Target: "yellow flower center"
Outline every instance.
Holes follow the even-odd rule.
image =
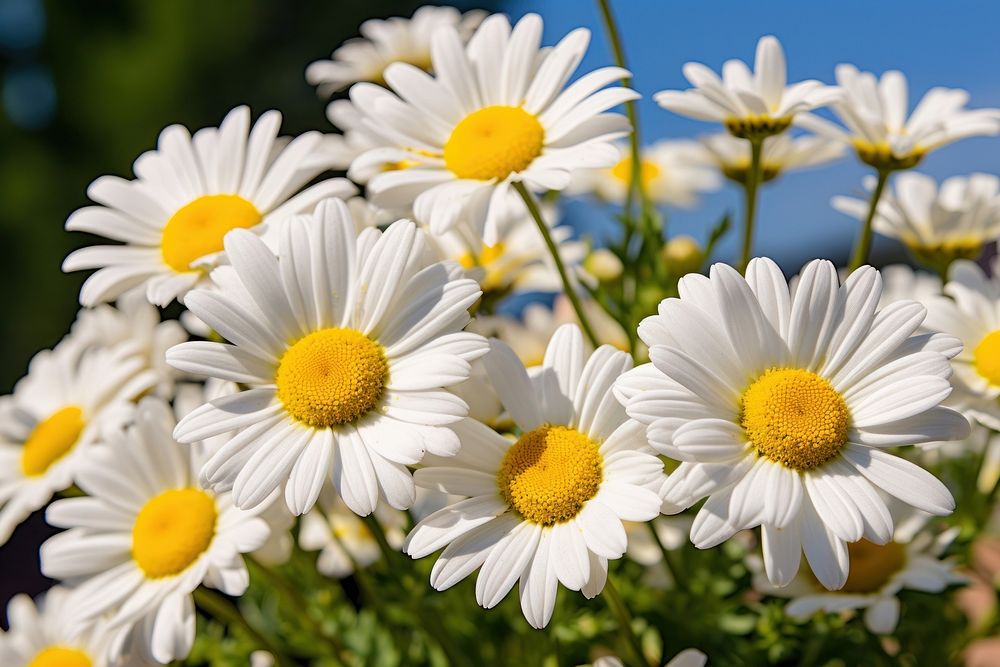
[[[662,171],[659,165],[649,160],[641,160],[640,165],[640,178],[643,189],[647,190],[652,182],[661,175]],[[631,182],[632,174],[632,158],[629,154],[612,167],[611,174],[615,179],[622,183],[627,185]]]
[[[217,512],[214,498],[198,488],[186,488],[166,491],[154,497],[145,504],[137,516],[132,530],[132,557],[147,577],[155,579],[179,574],[196,561],[198,557],[208,549],[215,535]]]
[[[200,258],[223,250],[224,235],[233,229],[254,227],[261,222],[262,216],[253,204],[237,195],[226,194],[201,196],[178,210],[165,224],[161,241],[162,255],[165,263],[177,272],[191,271],[191,264]]]
[[[37,424],[23,446],[21,457],[21,469],[26,476],[38,476],[46,472],[50,466],[62,458],[72,450],[85,426],[82,410],[76,406],[67,406],[55,412]]]
[[[459,178],[481,180],[502,180],[510,174],[526,169],[542,152],[544,140],[544,129],[536,117],[518,107],[500,106],[490,106],[473,112],[460,121],[453,130],[444,147],[445,166]]]
[[[35,655],[33,659],[28,663],[27,667],[91,667],[93,663],[88,655],[77,649],[59,646],[51,646],[43,649]]]
[[[863,539],[857,542],[848,544],[850,567],[848,578],[841,592],[848,593],[871,593],[880,590],[894,574],[900,571],[905,564],[906,554],[904,546],[893,541],[885,545],[878,545]]]
[[[782,133],[790,127],[793,120],[791,116],[774,117],[767,114],[761,114],[742,117],[729,117],[723,120],[725,128],[734,136],[745,139],[762,140],[767,137]]]
[[[389,374],[388,363],[382,346],[355,330],[343,328],[328,328],[311,333],[291,346],[281,359],[276,376],[277,394],[290,415],[304,424],[317,428],[324,428],[353,422],[376,406],[382,396]]]
[[[827,380],[809,371],[798,369],[772,368],[763,373],[745,390],[740,401],[740,420],[749,441],[762,456],[796,470],[810,470],[825,463],[838,454],[845,444],[850,420],[849,410],[843,398]]]
[[[995,330],[986,335],[978,344],[973,351],[974,367],[979,374],[993,385],[1000,385],[1000,330]]]
[[[859,158],[863,162],[880,170],[892,171],[909,169],[918,165],[926,154],[926,149],[918,146],[906,155],[895,155],[888,142],[873,143],[862,139],[854,139],[852,143]]]
[[[523,434],[507,451],[498,472],[497,481],[501,495],[525,520],[546,526],[566,521],[576,516],[587,501],[596,495],[603,477],[602,465],[603,461],[596,444],[585,435],[570,427],[546,425]]]
[[[744,184],[748,182],[751,163],[750,157],[721,165],[721,170],[724,176],[737,183]],[[783,165],[780,161],[768,161],[767,157],[763,155],[762,159],[761,178],[761,182],[765,183],[773,180],[780,175]]]

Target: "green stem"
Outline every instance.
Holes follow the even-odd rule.
[[[679,575],[679,568],[675,566],[673,555],[664,545],[660,539],[655,528],[653,520],[645,524],[648,528],[652,538],[657,546],[659,547],[664,565],[671,576],[674,582],[675,589],[680,590],[684,588],[684,581]]]
[[[582,328],[589,341],[595,348],[599,346],[599,342],[584,311],[583,307],[575,288],[570,279],[556,245],[533,197],[528,191],[522,182],[514,182],[513,186],[525,203],[529,213],[534,220],[554,262],[564,287],[564,290],[572,305]]]
[[[203,587],[199,587],[194,591],[193,596],[197,606],[216,619],[225,623],[229,628],[238,627],[253,640],[258,647],[270,653],[279,667],[292,667],[293,663],[278,650],[273,642],[251,625],[243,616],[235,605],[225,597],[213,591]]]
[[[757,195],[761,180],[763,138],[751,138],[751,163],[744,186],[745,194],[745,216],[740,263],[739,267],[741,274],[745,272],[752,255],[752,250],[757,204]]]
[[[852,272],[867,263],[873,236],[873,222],[881,196],[888,181],[891,172],[887,169],[880,169],[876,186],[872,194],[868,212],[860,236],[853,252],[849,270]]]
[[[605,585],[604,594],[609,607],[618,620],[619,631],[625,640],[630,652],[633,653],[632,659],[635,665],[649,665],[644,656],[641,643],[632,626],[632,618],[624,600],[614,583],[610,571]]]

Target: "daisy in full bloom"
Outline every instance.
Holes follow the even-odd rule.
[[[76,210],[66,222],[66,230],[91,232],[122,244],[81,248],[67,256],[62,270],[99,269],[84,283],[79,302],[87,306],[114,299],[135,286],[144,286],[147,300],[160,307],[181,298],[193,287],[207,283],[207,269],[223,247],[223,236],[234,228],[266,229],[290,215],[311,210],[319,200],[332,196],[348,197],[356,190],[346,179],[329,179],[303,189],[304,185],[331,166],[318,149],[322,142],[319,132],[308,132],[290,141],[278,136],[281,114],[269,110],[251,127],[250,109],[240,106],[229,112],[219,128],[204,128],[192,136],[184,126],[172,125],[161,131],[156,149],[142,154],[134,163],[135,180],[103,175],[90,185],[87,196],[99,204]]]
[[[967,137],[1000,134],[1000,109],[965,109],[969,96],[965,90],[936,87],[927,92],[911,113],[907,116],[909,102],[907,80],[900,71],[887,71],[879,78],[868,72],[861,72],[851,64],[840,64],[835,71],[836,79],[844,94],[830,106],[847,129],[811,114],[804,114],[796,117],[796,124],[854,148],[860,160],[880,170],[892,171],[916,166],[928,152]]]
[[[371,228],[358,235],[345,204],[338,199],[321,203],[312,217],[295,217],[284,223],[277,257],[257,235],[238,229],[226,236],[225,247],[231,265],[216,269],[211,276],[220,289],[193,291],[185,305],[230,343],[188,342],[168,350],[168,363],[184,371],[239,383],[248,389],[207,402],[180,421],[175,436],[184,443],[235,431],[236,435],[211,456],[200,471],[202,482],[220,490],[231,489],[237,507],[253,508],[282,486],[289,510],[299,515],[312,508],[324,484],[330,479],[349,508],[361,515],[371,514],[381,496],[399,510],[413,502],[414,486],[407,466],[419,463],[425,451],[446,455],[459,448],[457,437],[446,426],[467,416],[467,404],[444,389],[469,378],[471,362],[489,349],[483,336],[461,331],[470,320],[468,309],[482,294],[474,281],[458,277],[460,269],[452,263],[431,263],[423,233],[410,221],[397,221],[383,233]]]
[[[662,140],[641,151],[640,176],[644,192],[654,203],[681,206],[691,206],[697,203],[698,194],[719,188],[720,182],[718,174],[712,166],[711,156],[698,142],[687,140]],[[602,200],[619,203],[624,202],[632,177],[632,157],[630,152],[623,150],[624,155],[613,167],[596,170],[580,170],[574,173],[569,193],[590,192]]]
[[[565,324],[552,336],[543,365],[529,374],[510,347],[492,338],[490,353],[482,359],[500,397],[522,434],[513,441],[477,422],[466,420],[454,426],[463,445],[453,458],[429,457],[413,477],[419,485],[466,498],[420,520],[408,536],[403,550],[416,559],[445,548],[432,569],[430,584],[439,591],[450,587],[481,567],[475,586],[479,605],[490,609],[500,602],[519,579],[521,608],[532,627],[543,628],[551,619],[558,583],[592,598],[602,591],[606,580],[608,560],[622,557],[626,549],[626,533],[621,521],[648,521],[657,516],[660,502],[655,491],[663,475],[662,463],[649,450],[640,424],[628,419],[610,392],[615,378],[633,365],[630,356],[607,345],[587,356],[579,327]]]
[[[791,137],[788,133],[766,138],[763,143],[761,156],[762,170],[762,182],[769,182],[786,172],[827,163],[841,157],[846,150],[842,144],[820,136],[807,136]],[[699,138],[710,155],[715,167],[727,178],[741,185],[746,183],[751,165],[751,148],[749,143],[724,132]]]
[[[327,486],[321,494],[316,506],[303,516],[298,538],[299,546],[305,551],[320,551],[315,565],[319,572],[329,577],[342,578],[349,576],[358,568],[366,568],[379,560],[383,556],[378,542],[364,521],[346,506]],[[402,545],[405,534],[406,517],[405,513],[380,503],[374,514],[386,533],[386,538],[391,547],[397,549]]]
[[[52,525],[69,529],[46,541],[41,548],[42,570],[45,575],[74,583],[73,601],[78,622],[86,623],[105,618],[116,639],[109,652],[114,658],[133,645],[141,646],[146,654],[163,664],[186,657],[195,638],[195,615],[192,592],[202,583],[230,595],[242,595],[250,581],[242,555],[263,545],[269,534],[268,524],[253,513],[236,510],[228,494],[215,494],[197,484],[197,470],[203,451],[174,442],[170,434],[175,422],[169,407],[160,399],[149,397],[139,403],[134,424],[108,438],[106,446],[95,448],[79,466],[78,484],[88,497],[58,500],[50,505],[46,519]]]
[[[110,638],[100,625],[90,628],[79,627],[70,591],[65,588],[56,586],[40,597],[37,604],[26,595],[20,594],[11,599],[7,608],[8,632],[0,631],[0,663],[7,667],[112,667],[107,657],[108,642]]]
[[[409,64],[393,63],[384,72],[390,91],[365,82],[351,87],[351,100],[363,116],[366,129],[380,137],[381,145],[357,157],[348,174],[373,173],[366,189],[375,206],[392,209],[412,206],[417,220],[429,225],[434,234],[443,233],[464,218],[489,246],[497,242],[500,221],[512,212],[524,213],[510,184],[523,182],[530,191],[564,190],[574,169],[612,167],[620,158],[613,140],[626,134],[630,126],[623,115],[607,111],[639,95],[624,87],[604,88],[629,73],[617,67],[598,69],[565,86],[586,52],[591,33],[583,28],[573,31],[552,48],[541,48],[542,19],[529,13],[512,28],[505,15],[490,15],[464,46],[455,28],[440,28],[430,40],[435,76]]]
[[[967,579],[957,572],[953,559],[940,559],[941,555],[957,534],[959,528],[953,528],[935,537],[920,529],[926,524],[926,515],[915,513],[909,517],[903,518],[897,526],[893,540],[881,546],[863,539],[847,545],[851,563],[851,572],[845,584],[838,592],[824,590],[808,571],[801,572],[787,587],[775,587],[759,574],[754,577],[754,588],[762,593],[791,599],[784,612],[796,620],[805,621],[820,611],[835,613],[851,610],[864,610],[864,624],[873,634],[892,634],[896,628],[900,614],[899,592],[906,589],[939,594],[950,586],[964,583]]]
[[[926,315],[923,305],[905,300],[877,310],[882,280],[872,267],[862,267],[840,285],[833,264],[819,259],[805,266],[793,294],[776,264],[765,258],[750,262],[745,279],[731,266],[714,264],[708,277],[692,273],[679,281],[680,297],[663,300],[657,314],[641,322],[638,335],[649,345],[651,362],[621,377],[615,388],[629,415],[648,425],[649,443],[661,453],[682,462],[664,486],[664,510],[672,514],[708,496],[691,529],[691,539],[698,548],[714,547],[741,530],[761,525],[767,575],[776,586],[788,583],[797,572],[803,550],[820,583],[833,590],[845,585],[850,565],[846,543],[865,538],[882,545],[892,538],[893,522],[876,488],[930,514],[948,514],[955,506],[947,487],[921,468],[885,450],[895,446],[966,437],[970,427],[961,414],[939,405],[951,393],[949,358],[961,350],[959,340],[944,334],[914,335]]]
[[[753,72],[741,61],[733,59],[724,63],[721,78],[705,65],[695,62],[686,63],[682,71],[694,88],[684,91],[667,90],[657,93],[653,98],[660,106],[681,115],[701,120],[722,122],[730,133],[736,137],[757,139],[783,132],[791,125],[796,114],[812,109],[825,106],[838,99],[841,93],[836,87],[827,86],[816,80],[808,80],[787,86],[785,56],[780,43],[774,36],[765,36],[758,41]]]
[[[418,8],[411,18],[393,17],[386,19],[370,19],[361,24],[359,31],[362,36],[348,41],[333,52],[330,60],[322,60],[311,63],[306,70],[306,80],[317,88],[320,95],[327,96],[357,82],[364,81],[385,84],[385,69],[394,62],[407,63],[426,71],[432,69],[431,36],[441,27],[454,27],[461,39],[467,39],[487,14],[479,9],[463,13],[452,7],[425,6]]]
[[[896,176],[893,188],[887,189],[879,200],[872,228],[881,235],[900,240],[918,261],[932,267],[946,267],[957,258],[978,259],[985,245],[1000,237],[1000,178],[992,174],[977,173],[945,179],[939,186],[931,176],[911,171]],[[866,219],[870,204],[859,199],[839,196],[833,198],[832,205],[836,210],[862,221]],[[865,188],[870,191],[875,187],[876,179],[871,176],[865,179]]]
[[[144,369],[145,362],[129,345],[81,350],[77,340],[69,337],[54,349],[40,352],[32,359],[27,375],[16,384],[13,394],[0,398],[0,544],[5,543],[16,526],[36,510],[44,506],[55,493],[72,486],[79,464],[89,457],[93,445],[127,421],[131,415],[134,399],[152,387],[157,379],[154,373]]]

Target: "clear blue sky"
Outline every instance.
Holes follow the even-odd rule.
[[[611,0],[624,37],[635,88],[645,96],[638,104],[644,143],[660,138],[689,137],[719,129],[711,124],[684,119],[657,107],[650,97],[659,90],[689,87],[680,71],[684,61],[700,61],[718,71],[725,60],[736,57],[752,63],[756,41],[765,34],[776,34],[785,48],[790,81],[814,78],[832,83],[835,64],[847,61],[872,72],[901,69],[910,81],[911,107],[927,89],[937,86],[964,88],[971,93],[970,107],[1000,107],[1000,41],[996,38],[1000,17],[1000,2],[913,0],[810,2],[786,0],[750,3],[666,0]],[[857,193],[866,168],[852,158],[828,166],[786,175],[763,191],[757,254],[771,255],[793,272],[806,258],[846,254],[858,224],[829,207],[833,195]],[[515,19],[532,10],[545,18],[545,44],[552,44],[574,27],[585,26],[593,31],[591,47],[579,70],[584,72],[612,62],[595,3],[582,0],[513,0],[503,3],[504,10]],[[918,169],[939,178],[976,171],[1000,173],[1000,137],[968,139],[931,154]],[[670,216],[671,229],[701,238],[727,208],[739,213],[739,194],[729,186],[708,198],[695,211],[674,211]],[[720,249],[721,259],[732,258],[736,252],[733,234]],[[572,205],[568,211],[574,218],[594,216],[592,209]],[[877,244],[876,249],[891,250],[891,244]]]

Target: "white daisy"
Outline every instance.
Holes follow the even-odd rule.
[[[884,267],[880,269],[883,287],[879,308],[883,308],[894,302],[902,300],[912,300],[927,305],[928,299],[942,294],[942,281],[937,275],[924,271],[915,270],[909,266],[901,264],[897,264]],[[845,280],[846,271],[840,276]]]
[[[827,86],[816,80],[808,80],[787,86],[785,56],[780,43],[774,36],[764,36],[757,44],[754,73],[741,61],[733,59],[724,63],[721,78],[703,64],[694,62],[686,63],[682,71],[694,88],[684,91],[665,90],[654,95],[654,100],[661,106],[678,114],[701,120],[722,122],[732,135],[742,138],[761,138],[783,132],[790,126],[796,114],[812,109],[825,106],[837,100],[841,94],[839,88]]]
[[[306,551],[320,551],[316,564],[317,570],[326,576],[340,578],[348,577],[357,569],[365,569],[383,557],[378,542],[364,521],[355,514],[330,488],[326,487],[320,496],[317,505],[303,516],[298,537],[299,546]],[[376,508],[374,515],[382,526],[389,544],[395,549],[401,548],[405,534],[406,514],[383,503]]]
[[[189,294],[185,305],[230,343],[189,342],[168,350],[168,364],[185,371],[240,383],[250,388],[205,404],[179,422],[175,436],[186,443],[232,431],[239,432],[207,460],[201,471],[201,481],[218,489],[232,489],[237,507],[252,508],[282,485],[289,509],[299,515],[312,507],[324,483],[330,478],[347,505],[359,515],[371,514],[381,496],[394,507],[404,509],[413,501],[414,486],[407,466],[419,462],[425,451],[446,455],[459,447],[458,439],[446,426],[466,416],[467,404],[444,389],[470,377],[469,362],[487,352],[485,338],[461,331],[469,321],[468,309],[482,294],[474,281],[457,277],[461,269],[450,263],[430,263],[423,234],[409,221],[397,221],[384,233],[369,228],[357,236],[346,205],[340,200],[323,201],[311,218],[292,218],[284,224],[277,258],[253,233],[238,229],[226,236],[225,247],[232,266],[217,268],[212,275],[219,291],[198,290]]]
[[[473,10],[463,14],[453,7],[422,6],[409,18],[367,19],[359,28],[362,37],[349,40],[333,52],[330,60],[322,60],[311,63],[306,70],[306,80],[317,88],[320,95],[327,96],[357,82],[364,81],[385,84],[384,72],[389,65],[397,62],[406,63],[424,70],[430,70],[432,65],[431,50],[431,37],[439,29],[446,26],[454,28],[462,39],[466,39],[487,15],[483,10]]]
[[[252,513],[236,510],[227,494],[218,495],[198,486],[196,472],[203,454],[198,448],[179,445],[170,436],[175,421],[169,407],[158,398],[145,398],[138,406],[134,425],[108,438],[106,446],[92,448],[91,454],[79,464],[78,484],[88,497],[58,500],[50,505],[46,519],[52,525],[70,529],[46,541],[41,548],[42,571],[48,576],[76,583],[73,598],[78,621],[89,622],[106,616],[109,630],[118,631],[114,657],[131,642],[139,642],[150,656],[162,663],[186,657],[195,637],[195,616],[191,593],[202,583],[232,595],[242,595],[250,581],[242,555],[261,546],[270,533],[266,523]]]
[[[884,192],[878,203],[872,229],[880,234],[901,241],[918,261],[936,268],[945,267],[957,258],[977,259],[985,245],[1000,238],[1000,178],[992,174],[977,173],[945,179],[939,186],[931,176],[911,171],[897,175],[893,186]],[[835,209],[864,222],[868,214],[870,202],[839,195],[831,200]],[[876,185],[876,177],[870,176],[864,180],[865,188],[870,192]]]
[[[630,128],[625,117],[607,110],[639,96],[624,87],[604,88],[629,74],[621,68],[609,67],[592,72],[565,87],[588,47],[590,31],[577,28],[552,48],[540,49],[542,21],[536,14],[527,14],[513,29],[502,14],[488,17],[464,47],[455,28],[440,28],[431,40],[434,77],[411,65],[395,62],[384,71],[391,92],[372,84],[360,83],[351,88],[351,100],[362,115],[367,129],[380,137],[382,147],[366,152],[353,162],[349,174],[378,172],[368,180],[367,191],[375,206],[392,209],[412,207],[417,219],[437,234],[448,230],[461,218],[471,225],[489,246],[497,242],[498,227],[504,216],[519,209],[510,183],[523,182],[530,191],[561,190],[567,186],[574,169],[611,167],[619,158],[613,140],[626,134]]]
[[[143,285],[149,302],[162,307],[208,279],[206,269],[222,249],[225,232],[238,228],[265,229],[290,215],[311,210],[320,199],[332,196],[348,197],[357,190],[344,179],[329,179],[303,189],[304,185],[330,167],[329,160],[318,152],[322,135],[312,131],[290,140],[278,136],[281,115],[275,111],[265,112],[251,128],[249,108],[238,107],[230,111],[219,128],[204,128],[192,137],[183,125],[171,125],[160,133],[157,148],[140,156],[134,163],[135,180],[103,175],[90,185],[87,195],[99,205],[78,209],[66,222],[66,230],[88,232],[117,241],[120,245],[84,247],[71,253],[63,263],[63,271],[99,268],[84,284],[79,299],[84,306],[114,299],[133,287]]]
[[[846,149],[841,143],[819,136],[805,136],[793,137],[787,134],[768,137],[763,141],[761,157],[762,169],[762,182],[769,182],[786,172],[827,163],[841,157]],[[747,182],[752,157],[750,143],[725,133],[719,133],[698,138],[710,154],[715,167],[727,178],[741,185]]]
[[[802,550],[820,581],[831,590],[843,586],[850,569],[846,544],[864,538],[883,544],[892,537],[892,519],[876,491],[877,487],[913,506],[935,514],[948,514],[955,504],[946,487],[921,468],[885,450],[894,446],[965,437],[970,429],[962,415],[939,405],[951,392],[949,358],[960,350],[959,341],[944,334],[913,335],[926,315],[923,305],[903,300],[877,311],[881,287],[879,272],[867,266],[854,272],[841,287],[832,263],[818,260],[806,265],[793,295],[776,263],[764,258],[751,261],[745,279],[728,265],[714,264],[709,277],[691,273],[679,282],[680,297],[661,301],[658,314],[641,322],[638,335],[649,345],[651,362],[623,376],[615,387],[630,416],[648,425],[650,444],[663,454],[682,462],[664,487],[664,510],[674,513],[708,495],[692,526],[691,539],[699,549],[717,545],[741,530],[761,524],[768,577],[777,585],[786,584],[797,573]]]
[[[698,195],[718,188],[721,180],[712,165],[712,156],[698,142],[687,140],[662,140],[641,151],[640,174],[644,192],[654,203],[681,206],[691,206],[697,203]],[[623,150],[624,156],[614,166],[604,169],[574,171],[569,193],[592,193],[601,199],[612,202],[621,203],[625,201],[632,177],[632,157],[630,152]]]
[[[483,360],[497,391],[522,434],[513,442],[479,423],[468,419],[454,426],[463,446],[453,458],[429,457],[413,477],[419,485],[467,498],[423,518],[412,530],[403,549],[415,559],[444,548],[431,573],[431,585],[439,591],[451,587],[481,566],[475,592],[480,605],[490,609],[501,601],[520,578],[521,611],[534,628],[544,627],[550,619],[559,582],[591,599],[602,591],[606,580],[608,560],[620,558],[626,550],[626,536],[622,521],[649,521],[658,514],[659,498],[646,487],[662,478],[662,464],[649,450],[640,424],[628,419],[609,392],[616,377],[633,365],[628,354],[604,345],[588,357],[579,327],[568,324],[557,331],[549,345],[544,364],[529,375],[511,348],[493,338],[490,353]]]
[[[134,399],[152,387],[157,379],[153,372],[143,369],[146,362],[128,346],[82,350],[75,339],[67,339],[54,349],[40,352],[32,359],[27,375],[16,384],[13,394],[0,398],[0,544],[6,542],[14,528],[34,511],[44,506],[55,493],[71,486],[80,464],[90,456],[91,447],[130,419]]]
[[[908,169],[917,165],[928,152],[963,138],[980,135],[994,135],[1000,132],[1000,109],[964,109],[970,95],[964,90],[935,87],[927,92],[911,113],[907,116],[909,102],[907,80],[900,71],[886,71],[878,80],[873,73],[859,71],[854,65],[842,64],[835,69],[836,79],[844,94],[830,106],[847,129],[811,114],[802,114],[796,118],[796,124],[852,147],[862,161],[880,170]]]

